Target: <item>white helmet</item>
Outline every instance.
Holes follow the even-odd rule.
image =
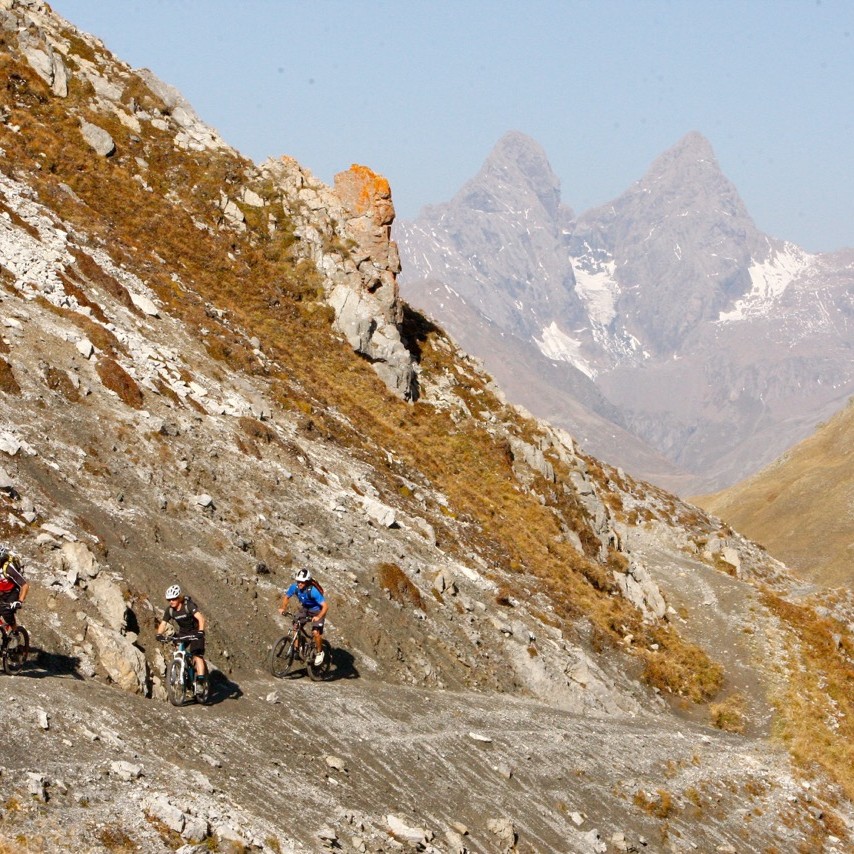
[[[165,596],[166,600],[177,599],[181,597],[182,593],[180,586],[175,584],[166,589]]]
[[[310,570],[303,568],[296,571],[294,578],[296,582],[308,582],[312,580],[312,576]]]

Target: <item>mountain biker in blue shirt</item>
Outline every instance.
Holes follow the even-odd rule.
[[[311,621],[311,626],[316,652],[314,662],[316,667],[323,663],[324,656],[322,636],[327,611],[329,606],[321,589],[313,579],[311,573],[308,569],[299,569],[294,576],[294,581],[284,593],[278,610],[281,615],[286,612],[290,598],[295,595],[300,603],[295,616],[303,622]]]

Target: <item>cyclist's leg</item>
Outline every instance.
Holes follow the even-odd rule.
[[[7,634],[17,625],[14,609],[10,607],[10,603],[6,602],[0,602],[0,625]]]
[[[321,653],[323,648],[323,640],[322,636],[325,624],[325,617],[318,621],[311,623],[312,637],[313,635],[315,648],[317,653]]]
[[[193,663],[197,679],[205,679],[207,675],[207,666],[204,657],[205,647],[203,642],[197,639],[195,639],[190,642],[188,649],[193,657]]]

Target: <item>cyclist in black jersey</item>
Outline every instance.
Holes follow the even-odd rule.
[[[207,666],[204,658],[205,646],[205,632],[206,618],[189,596],[184,595],[179,585],[171,585],[166,591],[165,596],[169,604],[157,629],[158,640],[162,639],[172,620],[177,626],[176,638],[188,638],[187,649],[193,656],[197,682],[204,683],[207,678]]]

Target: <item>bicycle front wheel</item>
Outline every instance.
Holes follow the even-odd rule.
[[[10,675],[15,675],[22,669],[26,661],[29,651],[29,637],[27,631],[21,626],[17,626],[9,632],[5,651],[3,658],[3,668],[5,672]]]
[[[276,678],[281,678],[287,675],[291,670],[293,666],[295,656],[295,652],[292,638],[289,636],[284,636],[278,640],[271,650],[270,659],[270,671]]]
[[[174,660],[169,664],[167,683],[167,692],[170,703],[174,706],[181,706],[185,704],[187,690],[183,673],[182,672],[181,662]]]

